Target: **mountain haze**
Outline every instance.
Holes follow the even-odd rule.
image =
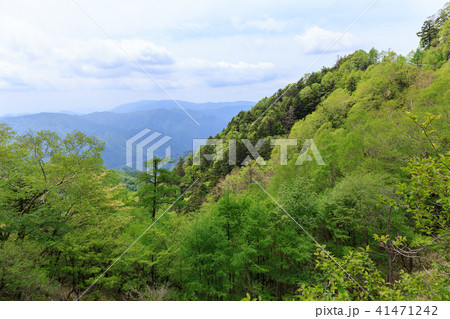
[[[213,114],[228,121],[234,116],[241,111],[246,111],[251,109],[251,107],[255,105],[255,102],[246,101],[226,102],[212,102],[196,103],[185,101],[181,101],[165,100],[154,101],[152,100],[143,100],[141,101],[124,104],[114,108],[110,111],[118,113],[126,113],[151,110],[163,108],[164,109],[181,109],[180,107],[194,111],[199,111],[208,114]]]
[[[231,118],[242,110],[251,108],[252,102],[195,103],[182,101],[180,102],[200,125],[198,125],[182,110],[172,101],[143,101],[121,105],[107,112],[96,112],[84,115],[78,115],[63,113],[42,113],[20,116],[0,117],[0,121],[11,125],[20,135],[30,130],[34,131],[47,130],[53,131],[62,136],[74,130],[79,130],[89,135],[94,136],[105,142],[105,149],[103,156],[106,167],[114,169],[121,169],[125,164],[126,151],[125,146],[127,140],[146,128],[163,134],[172,137],[170,143],[173,155],[179,155],[192,150],[192,138],[207,138],[224,129]],[[157,153],[158,157],[164,155],[161,149],[161,154]]]

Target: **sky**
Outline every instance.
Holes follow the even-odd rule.
[[[337,58],[361,49],[391,50],[406,55],[418,46],[417,32],[425,19],[444,6],[445,1],[424,0],[360,0],[356,1],[318,0],[313,1],[291,0],[231,0],[225,1],[187,0],[75,0],[0,0],[0,115],[45,112],[65,112],[84,113],[107,110],[121,104],[147,99],[152,100],[171,99],[199,102],[238,101],[257,101],[296,81],[305,74],[333,65]]]

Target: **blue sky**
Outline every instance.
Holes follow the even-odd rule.
[[[312,63],[374,1],[339,1],[329,0],[301,1],[231,0],[227,1],[135,0],[121,1],[89,0],[76,1],[136,60],[176,99],[198,102],[215,101],[258,100],[297,80],[307,71],[311,72],[333,64],[338,56],[348,54],[358,49],[392,50],[404,55],[418,46],[416,34],[426,17],[433,14],[444,6],[445,1],[401,0],[380,0],[324,55],[310,68]],[[167,95],[70,0],[0,0],[0,114],[57,111],[88,112],[106,110],[120,104],[145,99],[168,99]]]

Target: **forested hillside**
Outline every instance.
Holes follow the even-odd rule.
[[[0,125],[0,299],[7,300],[382,300],[449,300],[450,146],[450,4],[428,19],[419,34],[420,47],[405,58],[393,52],[359,51],[339,59],[334,66],[306,75],[299,81],[262,100],[249,111],[239,113],[216,138],[224,141],[225,160],[208,161],[202,156],[200,165],[194,165],[193,155],[179,160],[174,171],[161,169],[159,160],[150,161],[148,173],[134,174],[103,169],[100,155],[104,144],[77,131],[62,138],[47,131],[18,135],[7,125]],[[314,160],[295,165],[304,142],[312,138],[326,165],[320,165]],[[287,166],[280,162],[280,146],[270,146],[269,141],[279,138],[297,139],[297,146],[289,146]],[[241,139],[248,139],[254,146],[260,138],[266,140],[259,152],[267,165],[260,165],[248,151]],[[236,166],[228,164],[230,139],[237,139]],[[200,155],[214,153],[214,145],[200,148]]]

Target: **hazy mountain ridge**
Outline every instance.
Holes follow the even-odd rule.
[[[157,101],[149,100],[143,100],[137,102],[129,103],[121,105],[112,109],[111,112],[120,113],[128,113],[146,111],[157,109],[181,109],[180,106],[189,111],[198,111],[207,114],[229,121],[241,111],[248,111],[257,103],[248,101],[224,102],[211,102],[197,103],[185,101],[161,100]]]
[[[240,102],[206,103],[200,104],[182,101],[183,105],[191,107],[186,110],[193,116],[200,125],[196,124],[191,118],[172,101],[142,101],[134,103],[125,104],[106,112],[96,112],[84,115],[76,115],[64,113],[42,113],[19,116],[0,117],[0,121],[11,125],[20,135],[30,131],[50,130],[62,136],[74,130],[79,130],[89,135],[95,136],[105,142],[106,146],[103,155],[107,168],[119,169],[125,165],[126,147],[126,141],[145,128],[173,137],[169,144],[172,148],[172,154],[182,154],[192,149],[192,138],[206,138],[219,132],[226,127],[227,123],[240,111],[249,109],[252,102],[245,102],[240,106]]]
[[[243,109],[250,109],[256,102],[246,101],[224,102],[206,102],[198,103],[186,101],[181,100],[176,102],[172,100],[142,100],[140,101],[123,104],[111,109],[111,112],[122,113],[127,113],[140,111],[144,111],[157,108],[180,108],[180,105],[186,109],[207,111],[205,110],[215,110],[225,108],[230,108],[237,107]]]

